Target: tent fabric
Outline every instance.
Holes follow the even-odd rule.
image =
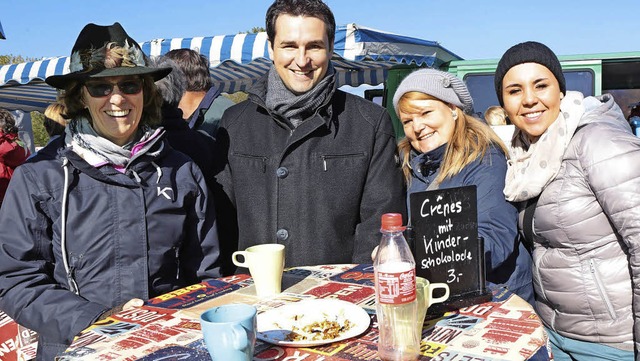
[[[399,35],[363,27],[355,24],[337,27],[332,61],[336,70],[338,85],[358,86],[363,84],[376,85],[383,83],[386,78],[388,69],[399,64],[412,64],[418,66],[437,67],[452,60],[462,59],[436,42]],[[254,81],[267,72],[271,64],[268,52],[268,41],[265,31],[254,34],[242,34],[205,37],[157,39],[139,44],[148,56],[162,55],[173,49],[186,48],[196,49],[209,58],[211,71],[214,84],[224,92],[231,93],[248,89]],[[56,98],[56,90],[42,82],[47,76],[65,74],[69,72],[69,57],[56,57],[33,62],[0,66],[0,107],[26,110],[42,110]]]

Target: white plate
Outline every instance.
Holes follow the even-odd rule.
[[[263,341],[277,345],[295,347],[306,347],[322,345],[340,341],[360,335],[369,327],[371,319],[364,309],[352,303],[335,299],[309,299],[285,305],[262,313],[257,316],[257,338]],[[287,337],[295,328],[297,333],[311,336],[302,330],[304,326],[325,320],[338,322],[342,326],[347,319],[351,325],[349,329],[342,331],[339,336],[331,339],[290,341]]]

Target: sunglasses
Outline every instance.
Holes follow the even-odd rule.
[[[117,86],[121,93],[128,95],[134,95],[140,93],[142,89],[143,85],[142,79],[128,79],[117,83],[101,82],[88,82],[84,84],[89,94],[93,97],[103,97],[108,96],[113,93],[114,86],[118,85]]]

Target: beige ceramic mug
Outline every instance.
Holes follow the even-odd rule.
[[[421,333],[427,311],[430,306],[435,303],[440,303],[446,301],[449,297],[450,292],[448,284],[443,283],[431,283],[423,277],[416,277],[416,284],[418,308],[417,326]],[[445,292],[443,296],[435,298],[433,296],[433,291],[437,289],[444,289]]]
[[[281,293],[281,284],[285,260],[284,249],[284,245],[280,244],[262,244],[247,248],[245,251],[237,251],[232,254],[232,261],[236,266],[248,268],[253,279],[256,292],[259,297],[268,297]],[[242,256],[245,260],[241,263],[237,257]]]

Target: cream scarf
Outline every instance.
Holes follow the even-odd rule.
[[[510,158],[506,175],[504,193],[507,200],[514,202],[524,201],[538,196],[542,191],[558,174],[563,158],[564,153],[585,111],[582,94],[578,92],[568,91],[561,102],[559,116],[548,128],[535,143],[531,144],[526,136],[521,130],[517,129],[510,147]]]

